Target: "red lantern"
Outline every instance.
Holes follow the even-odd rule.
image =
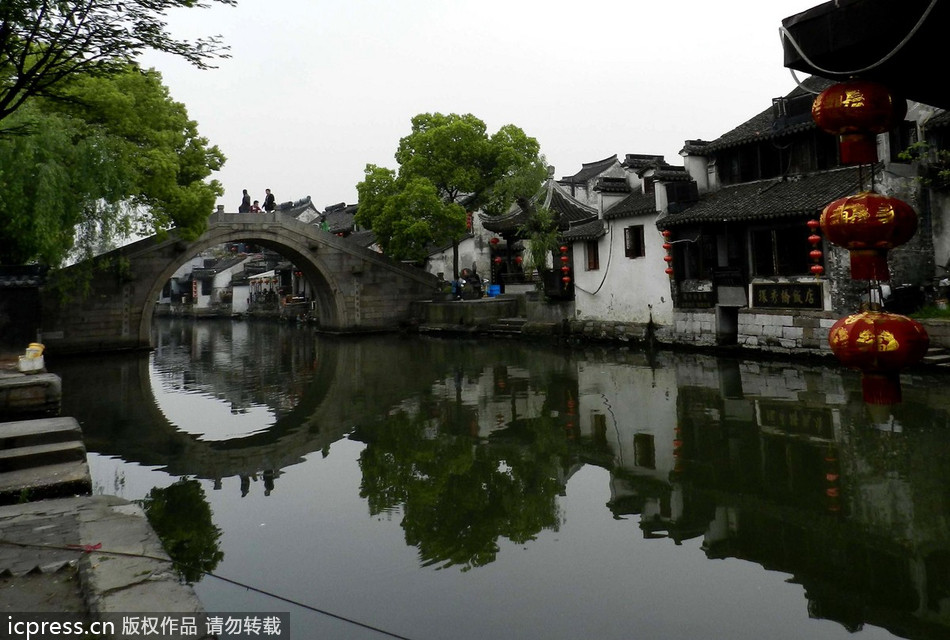
[[[497,257],[495,257],[494,260],[493,260],[496,265],[500,265],[503,261],[501,257],[499,256]]]
[[[664,270],[667,275],[671,277],[673,276],[674,270],[670,267],[669,267]]]
[[[497,245],[500,241],[498,237],[493,237],[488,241],[493,245]]]
[[[522,256],[519,255],[514,258],[514,260],[518,265],[522,264],[523,260]]]
[[[878,280],[888,280],[887,251],[910,240],[917,231],[917,217],[913,209],[901,200],[871,192],[864,192],[836,200],[825,207],[820,218],[821,228],[830,242],[849,250],[851,257],[851,279]]]
[[[570,283],[571,279],[569,276],[565,276],[561,278],[562,282],[566,285]]]
[[[838,136],[842,164],[864,164],[877,162],[876,135],[890,130],[902,121],[906,112],[906,101],[894,97],[883,85],[861,80],[852,80],[833,85],[821,93],[812,104],[812,116],[817,125],[825,131]]]
[[[670,230],[664,230],[660,233],[663,237],[668,239],[672,234]]]
[[[563,263],[567,263],[569,261],[569,257],[565,255],[561,255],[560,259]]]
[[[662,248],[668,252],[672,249],[672,244],[671,244],[667,242],[662,244]]]
[[[561,272],[566,274],[569,273],[570,269],[571,268],[565,265],[560,268]]]
[[[929,336],[921,324],[909,317],[878,311],[866,311],[839,319],[830,329],[828,342],[837,358],[845,365],[862,371],[862,388],[865,402],[869,404],[895,404],[901,400],[899,370],[920,360],[926,353],[929,346]]]
[[[673,260],[673,256],[669,255],[667,255],[663,257],[663,260],[667,262],[667,263],[671,263]]]
[[[561,253],[565,253],[568,251],[568,247],[565,245],[561,245],[560,248]]]
[[[812,233],[808,238],[809,243],[814,247],[809,254],[814,263],[810,268],[811,273],[817,278],[823,274],[824,268],[820,263],[822,259],[823,253],[818,247],[822,240],[821,236],[817,234],[817,230],[820,226],[820,221],[816,219],[809,219],[806,224],[810,228]]]

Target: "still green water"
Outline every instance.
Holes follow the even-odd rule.
[[[198,568],[411,639],[842,638],[950,638],[950,376],[904,375],[902,404],[873,412],[862,402],[858,375],[831,366],[736,360],[669,352],[650,354],[617,348],[558,348],[507,341],[434,339],[390,335],[339,339],[287,324],[156,320],[153,353],[47,362],[63,379],[63,411],[82,423],[96,491],[145,501],[183,560],[207,610],[219,612],[290,612],[293,639],[382,638],[386,635],[208,577]]]

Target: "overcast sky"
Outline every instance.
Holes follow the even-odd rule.
[[[160,70],[174,100],[184,103],[201,134],[220,147],[229,160],[215,176],[227,190],[218,203],[235,212],[244,188],[262,202],[265,188],[271,188],[280,202],[311,196],[319,209],[340,202],[353,203],[367,162],[396,169],[394,154],[399,139],[409,133],[411,117],[422,112],[471,113],[485,121],[489,133],[510,122],[536,138],[558,177],[575,174],[584,163],[627,153],[663,154],[671,164],[683,164],[678,154],[686,139],[714,139],[769,106],[772,98],[789,93],[796,85],[784,63],[778,28],[784,18],[822,3],[818,0],[571,0],[239,0],[238,6],[180,10],[169,16],[170,31],[179,39],[219,34],[231,48],[231,57],[212,70],[200,71],[170,56],[148,55],[142,63]]]

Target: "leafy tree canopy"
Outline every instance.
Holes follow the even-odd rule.
[[[104,77],[80,75],[63,82],[59,101],[33,98],[9,118],[20,134],[0,137],[0,263],[41,262],[58,266],[74,249],[84,258],[102,249],[102,239],[132,233],[148,234],[175,226],[186,238],[200,235],[222,189],[218,181],[205,179],[224,164],[223,153],[198,134],[196,123],[189,119],[184,105],[172,100],[158,73],[129,65],[123,72]]]
[[[466,229],[466,212],[481,207],[490,213],[504,213],[516,198],[535,194],[546,173],[538,142],[514,125],[506,125],[493,135],[488,135],[484,122],[472,115],[425,113],[413,117],[411,133],[400,140],[395,157],[400,166],[398,172],[367,164],[364,181],[358,184],[359,206],[356,218],[358,223],[373,230],[384,253],[398,259],[421,260],[428,245],[459,241]]]
[[[120,2],[109,0],[79,0],[68,2],[57,0],[1,0],[0,5],[0,122],[18,109],[32,96],[59,97],[63,81],[77,74],[105,75],[120,73],[145,50],[163,51],[181,57],[200,68],[210,67],[213,60],[227,56],[227,51],[216,36],[192,41],[174,39],[168,32],[164,18],[168,10],[178,8],[207,8],[213,2],[234,6],[237,0],[124,0]]]

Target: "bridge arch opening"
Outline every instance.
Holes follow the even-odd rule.
[[[244,243],[256,245],[270,250],[291,262],[309,283],[312,302],[311,318],[315,320],[318,327],[331,330],[348,325],[345,305],[339,294],[340,286],[330,268],[315,253],[317,247],[304,238],[296,239],[283,237],[275,239],[274,234],[260,233],[249,233],[245,230],[225,229],[218,233],[206,234],[169,262],[159,273],[147,292],[139,329],[140,340],[150,340],[152,318],[162,290],[180,267],[196,256],[211,248],[232,243]]]

